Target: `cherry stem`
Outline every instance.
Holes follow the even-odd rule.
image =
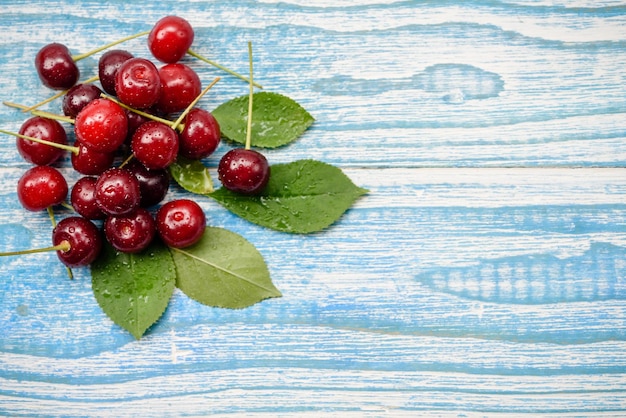
[[[247,82],[252,82],[244,76],[219,64],[200,55],[191,49],[187,51],[188,54],[209,64],[230,74]],[[255,83],[255,86],[262,89],[263,87],[259,84]]]
[[[67,145],[45,140],[34,137],[24,135],[14,132],[8,131],[0,128],[0,133],[2,133],[24,139],[61,149],[69,151],[75,154],[78,154],[80,148],[73,146]]]
[[[55,228],[57,224],[52,207],[48,207],[47,210],[47,212],[51,221],[53,228]]]
[[[52,96],[34,105],[27,107],[22,108],[22,112],[29,112],[60,97],[66,94],[70,90],[63,90],[58,92]],[[93,76],[88,79],[84,81],[78,84],[84,84],[93,82],[99,80],[99,76]]]
[[[102,92],[101,97],[112,101],[116,103],[125,109],[133,112],[148,119],[160,122],[165,124],[171,126],[173,122],[169,120],[153,115],[131,107],[123,103],[115,98]],[[179,130],[182,130],[183,125],[179,125]]]
[[[65,240],[55,246],[52,246],[34,249],[16,251],[8,252],[0,252],[0,256],[14,256],[39,253],[55,251],[61,251],[65,252],[71,249],[70,243],[66,240]]]
[[[137,38],[141,36],[148,35],[151,31],[144,31],[139,33],[125,37],[116,41],[114,41],[103,46],[99,47],[95,49],[82,54],[73,55],[72,58],[74,61],[78,61],[109,48],[124,42],[130,40]]]
[[[220,80],[220,77],[217,77],[192,101],[176,120],[170,125],[173,130],[176,130],[183,120],[191,110],[206,93]]]
[[[122,168],[130,162],[135,157],[133,152],[120,164],[119,168]]]
[[[30,112],[32,115],[39,116],[49,119],[52,119],[67,123],[74,124],[75,120],[69,117],[62,115],[56,114],[49,112],[38,110],[31,110]],[[3,104],[10,107],[21,109],[27,109],[27,106],[11,102],[5,101],[4,100]]]
[[[245,149],[250,149],[251,145],[252,116],[253,100],[254,87],[253,78],[253,67],[252,48],[252,44],[249,40],[248,45],[249,67],[250,78],[249,89],[249,95],[248,112],[246,136]]]

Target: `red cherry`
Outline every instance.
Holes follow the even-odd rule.
[[[56,120],[35,116],[25,121],[18,132],[23,135],[48,141],[64,145],[67,145],[67,135],[65,130],[61,124]],[[62,156],[64,151],[59,148],[29,140],[17,137],[16,144],[18,151],[23,158],[27,161],[37,165],[47,165],[56,161]]]
[[[164,243],[171,247],[178,248],[183,248],[194,244],[200,240],[204,232],[206,225],[206,218],[204,212],[200,206],[192,200],[186,199],[179,199],[165,203],[158,211],[156,217],[157,230]]]
[[[170,127],[158,121],[149,121],[139,126],[131,140],[131,148],[136,159],[149,169],[165,169],[176,159],[179,147],[179,141],[178,134]]]
[[[101,97],[102,90],[93,84],[85,83],[87,84],[78,84],[72,87],[66,94],[63,99],[62,108],[65,115],[75,118],[82,109],[90,102]]]
[[[193,43],[194,37],[194,32],[192,27],[186,19],[176,16],[169,15],[162,18],[156,22],[148,36],[148,46],[154,57],[158,60],[165,63],[174,63],[180,60],[186,53]]]
[[[65,45],[58,43],[51,43],[41,48],[36,55],[35,60],[35,66],[40,79],[44,85],[52,89],[63,90],[68,89],[74,85],[78,81],[80,74],[79,70],[68,49]]]
[[[159,111],[163,113],[172,113],[181,111],[187,108],[201,92],[202,88],[200,78],[194,70],[185,64],[179,63],[173,63],[165,65],[159,69],[159,74],[161,82],[161,94],[156,106]]]
[[[136,253],[141,251],[149,246],[156,234],[156,228],[154,219],[150,213],[145,208],[139,208],[130,214],[119,216],[111,216],[107,218],[104,224],[104,231],[107,239],[113,247],[120,251],[127,253]]]
[[[203,109],[197,108],[193,108],[186,116],[184,122],[184,127],[179,136],[180,142],[179,154],[190,159],[200,159],[205,158],[212,154],[216,149],[220,142],[221,135],[219,123],[211,113]]]
[[[104,219],[106,216],[99,207],[95,199],[95,194],[97,179],[97,177],[89,176],[85,176],[76,181],[72,189],[70,195],[70,202],[75,211],[80,215],[88,219],[93,220]]]
[[[103,243],[101,234],[97,227],[90,221],[80,216],[71,216],[60,221],[53,230],[52,237],[52,241],[55,246],[62,244],[65,240],[69,245],[69,249],[65,251],[61,250],[57,251],[57,255],[63,264],[69,267],[77,267],[89,265],[97,258],[102,248]]]
[[[62,174],[55,168],[48,166],[35,166],[25,172],[17,183],[17,192],[18,198],[24,208],[30,211],[37,211],[44,210],[51,206],[58,205],[64,201],[68,193],[68,186],[66,181]]]
[[[116,94],[120,101],[127,105],[136,109],[146,109],[151,107],[156,104],[159,99],[161,88],[161,83],[157,67],[149,60],[142,58],[132,58],[122,63],[116,74],[115,87]]]
[[[118,70],[124,62],[134,57],[130,52],[123,50],[116,49],[114,50],[110,50],[104,53],[100,58],[98,64],[98,71],[100,84],[105,92],[111,95],[116,95],[115,84],[115,78]]]
[[[95,99],[83,108],[76,118],[74,128],[77,138],[81,143],[97,152],[106,153],[111,153],[115,151],[124,143],[128,129],[128,122],[125,111],[119,104],[107,99]]]
[[[96,184],[95,199],[99,207],[106,215],[117,216],[129,214],[139,207],[140,203],[140,186],[136,177],[127,170],[120,168],[110,168],[100,175]]]
[[[78,141],[75,141],[74,146],[78,148],[78,154],[72,153],[71,156],[71,162],[74,169],[78,172],[85,175],[99,175],[112,166],[115,158],[115,153],[106,153],[98,152],[84,145]]]
[[[224,187],[234,192],[249,195],[256,194],[262,191],[269,181],[270,173],[270,168],[267,159],[261,153],[250,149],[237,148],[229,151],[223,156],[218,165],[218,176]]]

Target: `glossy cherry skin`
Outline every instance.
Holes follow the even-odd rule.
[[[105,52],[100,58],[98,64],[98,70],[99,80],[103,90],[110,95],[116,95],[115,84],[115,78],[118,70],[124,62],[134,57],[131,53],[125,50],[115,49]]]
[[[92,150],[103,153],[110,153],[114,152],[124,143],[128,130],[128,122],[125,110],[118,104],[110,100],[101,98],[92,101],[88,104],[80,111],[75,120],[74,128],[77,140]]]
[[[124,168],[131,172],[139,181],[141,196],[140,206],[145,208],[153,206],[161,202],[165,197],[169,189],[170,181],[169,171],[164,169],[157,169],[149,170],[137,160],[131,160]]]
[[[148,47],[155,58],[160,61],[166,63],[173,63],[177,62],[185,55],[192,44],[194,39],[194,32],[192,27],[188,21],[183,18],[176,16],[170,15],[162,18],[156,22],[148,36]]]
[[[75,211],[80,215],[91,220],[98,220],[105,219],[106,215],[102,211],[95,200],[95,196],[97,177],[91,176],[86,176],[77,180],[70,193],[70,202]]]
[[[21,126],[19,133],[23,135],[48,141],[64,145],[67,145],[67,135],[65,130],[61,124],[55,120],[36,116],[28,119]],[[38,165],[48,165],[58,160],[63,155],[64,150],[56,147],[17,137],[16,144],[19,154],[28,162]]]
[[[135,176],[127,170],[119,168],[110,168],[100,175],[96,184],[95,199],[98,206],[106,215],[113,216],[117,216],[129,214],[139,207],[141,199],[139,182]]]
[[[85,218],[78,216],[71,216],[60,221],[53,230],[52,235],[52,241],[54,246],[59,245],[65,241],[69,243],[70,249],[66,251],[57,251],[57,255],[63,264],[69,267],[75,267],[86,266],[92,263],[98,256],[102,250],[103,242],[102,235],[97,227],[90,221]]]
[[[156,222],[158,234],[166,245],[176,248],[183,248],[194,244],[200,240],[204,232],[206,225],[206,218],[204,212],[200,206],[192,200],[186,199],[177,199],[166,203],[159,209],[156,215]]]
[[[74,85],[78,81],[80,74],[79,70],[68,49],[65,45],[58,43],[51,43],[41,48],[36,55],[35,60],[35,66],[39,77],[43,84],[51,89],[62,90],[68,89]]]
[[[149,169],[164,169],[174,162],[177,156],[179,147],[179,138],[177,133],[170,127],[158,121],[148,121],[140,126],[136,131],[131,140],[131,149],[136,159]]]
[[[68,184],[60,171],[50,166],[35,166],[25,172],[17,183],[17,192],[18,198],[24,208],[30,211],[37,211],[44,210],[51,206],[57,205],[63,202],[67,196],[68,192]]]
[[[184,122],[184,127],[179,136],[180,143],[179,154],[190,159],[200,159],[205,158],[212,154],[217,148],[220,142],[221,135],[219,123],[211,113],[203,109],[197,108],[193,108],[186,116]]]
[[[78,172],[85,175],[99,175],[112,166],[115,158],[115,153],[104,153],[95,151],[78,141],[75,141],[74,146],[78,148],[78,154],[72,153],[71,156],[71,162],[74,169]]]
[[[106,219],[104,225],[104,230],[105,236],[111,245],[116,249],[122,252],[129,253],[136,253],[141,251],[149,246],[156,234],[156,230],[155,221],[150,212],[143,208],[139,208],[130,214],[119,216],[111,216]]]
[[[220,161],[218,167],[218,176],[223,186],[229,190],[239,194],[252,195],[260,193],[268,183],[270,175],[270,166],[265,156],[255,150],[239,148],[235,148],[227,152]]]
[[[63,99],[62,106],[63,113],[68,116],[75,118],[82,109],[90,102],[101,97],[102,90],[95,85],[88,83],[78,84],[69,89]]]
[[[115,81],[115,88],[116,94],[120,101],[129,106],[136,109],[146,109],[151,107],[157,103],[159,99],[161,90],[161,84],[158,69],[151,61],[143,58],[131,58],[123,63],[117,71]]]
[[[202,88],[200,78],[194,70],[185,64],[179,63],[174,63],[165,65],[159,69],[159,74],[161,82],[161,92],[159,100],[155,107],[161,112],[165,114],[182,111],[188,107],[201,92]]]

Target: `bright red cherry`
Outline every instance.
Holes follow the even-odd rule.
[[[161,90],[161,83],[157,67],[150,61],[144,58],[132,58],[122,63],[116,74],[115,87],[116,94],[120,101],[129,106],[136,109],[146,109],[151,107],[156,104],[159,99]]]
[[[178,134],[170,127],[158,121],[149,121],[139,126],[131,140],[131,149],[136,159],[149,169],[163,169],[168,167],[177,157],[179,146],[179,141]]]
[[[51,206],[57,205],[61,203],[66,199],[68,192],[68,186],[66,181],[60,171],[50,166],[35,166],[25,172],[17,183],[17,192],[18,198],[24,208],[30,211],[37,211],[44,210]]]
[[[110,153],[114,152],[124,143],[128,130],[128,122],[125,110],[118,104],[110,100],[101,98],[92,101],[84,107],[76,117],[74,127],[77,139],[84,145],[98,152],[105,153]]]
[[[174,63],[165,65],[159,69],[159,74],[161,82],[161,94],[156,106],[159,111],[166,114],[182,111],[188,107],[200,93],[202,89],[200,78],[194,70],[188,66],[181,63]]]
[[[71,162],[74,169],[78,172],[85,175],[99,175],[112,166],[115,158],[115,153],[106,153],[98,152],[84,145],[80,141],[75,141],[74,146],[78,148],[78,154],[72,153],[71,156]]]
[[[149,246],[156,234],[156,230],[155,221],[150,212],[143,208],[139,208],[129,214],[120,216],[111,216],[106,219],[104,225],[104,232],[107,239],[113,247],[120,251],[127,253],[136,253],[141,251]]]
[[[93,220],[105,219],[106,215],[102,211],[95,200],[95,196],[97,177],[89,176],[85,176],[76,181],[70,193],[70,202],[75,211],[80,215],[88,219]]]
[[[161,238],[166,245],[176,248],[183,248],[194,244],[200,240],[204,232],[206,225],[206,218],[204,212],[200,206],[192,200],[186,199],[179,199],[165,203],[158,211],[156,217],[157,230]]]
[[[57,121],[52,119],[37,116],[27,119],[21,126],[19,133],[23,135],[48,141],[64,145],[67,145],[67,135],[65,130],[61,124]],[[18,151],[23,158],[27,161],[37,165],[47,165],[56,161],[62,156],[64,151],[59,148],[29,140],[17,137],[16,144]]]
[[[54,246],[59,245],[65,242],[69,244],[69,249],[64,251],[62,250],[57,251],[57,255],[63,264],[69,267],[76,267],[85,266],[91,264],[99,255],[103,245],[102,237],[100,232],[96,226],[90,221],[80,216],[71,216],[60,221],[53,230],[52,235],[52,241]]]
[[[62,108],[65,115],[75,118],[82,109],[90,102],[101,97],[102,90],[95,85],[88,83],[78,84],[72,87],[66,94],[63,99]]]
[[[124,62],[134,57],[130,52],[118,49],[106,51],[100,58],[98,64],[98,71],[100,84],[105,92],[111,95],[116,95],[115,84],[115,78],[118,70]]]
[[[235,148],[227,152],[220,161],[218,167],[218,176],[223,186],[227,189],[234,192],[242,194],[251,195],[260,193],[268,183],[270,175],[270,166],[265,156],[255,150],[239,148]]]
[[[180,60],[186,53],[193,43],[194,37],[194,32],[192,27],[188,21],[183,18],[176,16],[170,15],[162,18],[154,25],[148,37],[148,46],[154,57],[158,60],[165,63],[174,63]]]
[[[129,214],[139,207],[140,203],[140,187],[137,178],[130,172],[122,168],[110,168],[100,175],[96,184],[95,199],[99,207],[106,215],[117,216]]]
[[[209,156],[215,151],[220,142],[221,135],[219,123],[211,113],[203,109],[197,108],[193,108],[186,116],[184,122],[184,127],[179,136],[180,142],[179,154],[190,159],[201,159]]]
[[[36,55],[35,60],[35,66],[40,79],[44,85],[52,89],[61,90],[69,89],[78,81],[80,74],[79,70],[68,49],[65,45],[58,43],[51,43],[41,48]]]

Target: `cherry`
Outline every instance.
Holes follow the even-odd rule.
[[[115,78],[119,69],[124,62],[135,57],[131,53],[125,50],[116,49],[105,52],[100,58],[98,64],[98,72],[100,83],[104,91],[109,94],[114,95],[116,94],[115,85]]]
[[[147,248],[152,241],[156,234],[156,228],[154,219],[148,210],[139,207],[138,209],[129,214],[120,216],[111,216],[106,219],[104,225],[104,232],[107,239],[113,247],[120,251],[127,253],[137,253]]]
[[[68,186],[66,181],[60,171],[50,166],[35,166],[26,171],[19,180],[17,186],[17,192],[18,198],[24,208],[30,211],[39,211],[55,205],[61,204],[65,199],[68,193]]]
[[[128,121],[128,127],[127,140],[130,140],[137,129],[141,125],[149,120],[148,118],[138,114],[138,113],[128,110],[126,110],[126,113]]]
[[[101,98],[92,101],[83,108],[76,117],[74,127],[76,137],[81,143],[97,152],[107,153],[111,153],[117,150],[120,145],[124,143],[128,130],[128,122],[125,110],[118,104],[110,100]]]
[[[156,223],[158,234],[166,245],[176,248],[183,248],[192,245],[200,240],[206,227],[206,218],[203,210],[195,201],[187,199],[177,199],[166,203],[159,209],[156,215]]]
[[[70,202],[75,211],[80,215],[91,220],[96,220],[105,219],[106,215],[102,211],[95,200],[95,196],[97,177],[89,176],[85,176],[76,181],[70,193]]]
[[[95,151],[76,140],[74,144],[77,150],[71,154],[71,162],[74,169],[78,172],[84,175],[99,175],[112,166],[115,158],[115,153],[104,153]]]
[[[201,82],[199,77],[195,71],[187,65],[180,63],[173,63],[165,65],[159,69],[159,75],[161,82],[161,94],[156,106],[159,111],[166,114],[182,111],[190,105],[201,92]]]
[[[98,229],[91,221],[79,216],[71,216],[60,221],[53,230],[52,235],[52,241],[55,246],[65,245],[64,249],[57,250],[57,255],[63,264],[69,267],[76,267],[89,265],[98,257],[103,245],[101,233]]]
[[[140,207],[151,207],[161,202],[165,197],[169,189],[170,181],[170,176],[168,171],[163,169],[157,169],[149,170],[137,160],[132,159],[124,168],[129,171],[138,179],[140,187],[141,198],[140,203]]]
[[[169,126],[157,121],[149,121],[138,127],[131,140],[131,148],[134,155],[141,163],[149,169],[164,169],[174,162],[178,153],[179,145],[179,141],[178,134]]]
[[[203,109],[197,108],[190,110],[185,119],[184,126],[179,136],[180,142],[179,154],[190,159],[201,159],[209,156],[215,151],[219,144],[221,136],[219,123],[211,113]]]
[[[63,99],[62,106],[63,113],[67,116],[75,118],[78,114],[87,104],[96,99],[100,98],[103,91],[94,84],[86,83],[82,83],[74,86],[68,90]]]
[[[67,145],[67,135],[65,129],[58,121],[38,116],[34,116],[23,123],[19,131],[19,134],[30,137],[38,138],[47,141],[53,142],[58,144]],[[56,161],[60,158],[64,151],[63,149],[22,138],[16,137],[16,144],[19,154],[28,162],[38,165],[47,165]]]
[[[120,101],[129,106],[138,109],[146,109],[151,107],[156,104],[159,99],[161,88],[161,84],[158,69],[152,62],[144,58],[131,58],[123,63],[118,70],[115,79],[115,92]]]
[[[139,182],[135,176],[129,171],[122,168],[110,168],[100,175],[96,184],[95,199],[97,204],[106,215],[118,216],[128,214],[132,212],[139,207],[140,201],[140,189]]]
[[[170,15],[162,18],[156,22],[148,36],[148,47],[155,58],[162,62],[169,63],[174,63],[180,60],[187,52],[194,40],[194,32],[192,27],[186,19],[176,16]]]
[[[237,193],[250,195],[257,194],[262,191],[269,181],[270,169],[268,161],[261,153],[250,149],[237,148],[229,151],[223,156],[218,165],[218,176],[223,186],[232,191]]]
[[[65,45],[58,43],[51,43],[41,48],[36,55],[35,60],[35,66],[40,79],[44,85],[52,89],[62,90],[69,89],[78,81],[80,73],[78,68],[68,49]]]

